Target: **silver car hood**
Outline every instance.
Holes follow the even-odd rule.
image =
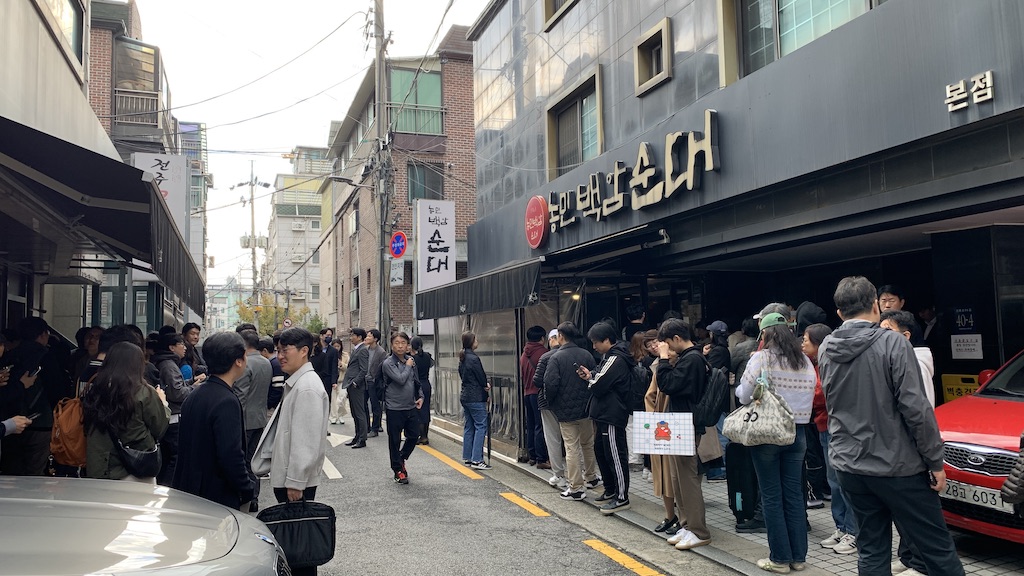
[[[220,558],[229,553],[238,540],[239,525],[235,515],[225,507],[192,495],[160,486],[105,480],[11,477],[0,477],[0,575],[110,574],[188,565]]]

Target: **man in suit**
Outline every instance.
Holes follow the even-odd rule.
[[[259,481],[251,471],[250,463],[264,428],[268,422],[267,401],[273,377],[271,362],[262,356],[257,348],[260,342],[258,334],[252,330],[243,330],[240,335],[245,343],[246,351],[246,367],[244,372],[235,382],[233,388],[242,405],[244,418],[246,463],[255,486],[254,511],[257,503],[260,491]]]
[[[179,426],[178,461],[171,484],[174,488],[197,495],[230,508],[248,511],[254,496],[254,484],[246,464],[244,445],[244,420],[242,406],[232,390],[234,383],[246,370],[246,347],[242,338],[238,333],[224,332],[209,336],[204,343],[204,355],[211,377],[189,394],[182,406]]]
[[[345,444],[353,448],[361,448],[366,446],[366,439],[369,426],[366,405],[366,377],[368,365],[368,349],[364,343],[367,333],[364,329],[356,327],[350,330],[350,340],[353,346],[348,365],[343,379],[342,386],[348,393],[349,408],[353,419],[355,431],[353,439]]]
[[[383,413],[383,382],[382,365],[388,354],[380,344],[381,334],[378,329],[370,329],[365,340],[368,357],[366,380],[366,391],[372,410],[368,437],[377,437],[383,430],[381,422]]]

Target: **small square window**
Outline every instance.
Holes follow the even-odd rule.
[[[548,33],[554,26],[579,0],[543,0],[544,8],[544,16],[545,20],[544,31]]]
[[[313,230],[320,230],[321,228],[321,224],[320,220],[311,220],[310,223],[310,229]]]
[[[671,20],[666,18],[642,35],[636,42],[634,50],[634,63],[635,93],[638,98],[671,78],[672,62],[672,47]]]
[[[601,111],[600,75],[598,71],[567,91],[563,97],[553,106],[548,109],[548,124],[547,137],[549,180],[553,180],[599,155],[603,146]]]

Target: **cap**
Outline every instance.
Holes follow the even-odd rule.
[[[724,335],[728,333],[728,326],[724,322],[720,320],[716,320],[707,326],[708,331],[720,335]]]
[[[558,334],[558,330],[556,329],[552,329],[548,334],[548,339],[557,338]]]
[[[766,315],[760,320],[759,329],[762,330],[773,326],[784,325],[788,325],[788,321],[783,315],[775,312]]]

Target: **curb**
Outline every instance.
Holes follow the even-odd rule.
[[[744,559],[717,548],[712,541],[710,545],[694,548],[688,551],[746,576],[762,576],[765,572],[752,563]],[[658,519],[652,519],[632,510],[609,514],[650,533],[652,536],[667,540],[666,536],[653,532],[649,526],[653,523],[657,523]],[[547,479],[542,472],[520,463],[515,459],[499,453],[492,453],[491,460],[496,459],[526,475],[533,477],[547,484]],[[459,444],[462,444],[462,437],[441,427],[431,426],[431,433],[439,434]],[[588,498],[583,501],[595,508],[599,508],[599,504]]]

